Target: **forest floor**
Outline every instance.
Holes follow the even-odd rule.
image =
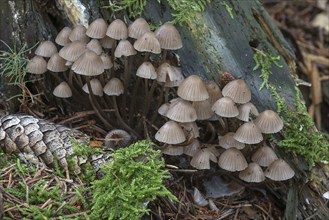
[[[319,130],[329,132],[329,24],[326,22],[327,30],[316,27],[325,23],[328,18],[329,5],[324,1],[283,1],[263,0],[263,3],[296,52],[297,62],[297,72],[300,79],[301,89],[310,112]],[[179,202],[173,202],[167,199],[158,199],[148,204],[151,211],[144,219],[238,219],[242,220],[253,219],[282,219],[285,205],[282,201],[277,200],[273,187],[284,189],[284,184],[273,185],[268,182],[260,184],[246,184],[234,177],[223,174],[221,187],[226,187],[219,198],[211,200],[209,205],[202,206],[196,204],[195,200],[201,199],[194,196],[194,186],[204,193],[201,185],[196,185],[200,180],[200,174],[194,170],[181,170],[168,166],[172,177],[166,184],[169,190],[178,198]],[[0,220],[2,215],[4,219],[87,219],[90,212],[90,194],[86,185],[78,181],[67,181],[64,176],[58,175],[55,171],[44,168],[29,168],[19,162],[15,158],[9,157],[0,161]],[[214,173],[210,170],[202,175],[210,179]],[[322,85],[322,89],[309,87],[308,83]],[[87,125],[90,117],[80,119]],[[59,186],[65,189],[65,193],[59,190]],[[167,164],[171,162],[170,158],[166,157]],[[0,151],[0,157],[5,157]],[[326,17],[321,20],[323,13]],[[274,191],[268,191],[271,187]],[[59,117],[53,120],[58,121]]]

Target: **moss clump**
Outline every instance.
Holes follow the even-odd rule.
[[[164,168],[165,164],[163,159],[161,158],[160,151],[157,151],[150,148],[153,143],[146,141],[142,141],[134,144],[127,148],[119,149],[112,154],[113,159],[114,160],[103,166],[104,177],[100,180],[93,181],[93,205],[91,219],[140,219],[148,210],[144,204],[155,199],[159,196],[166,196],[175,201],[175,198],[166,188],[163,183],[164,179],[169,177],[168,172]]]
[[[277,145],[285,149],[286,151],[294,153],[305,158],[310,168],[316,164],[314,163],[329,163],[329,144],[324,135],[316,130],[312,119],[308,113],[300,98],[300,90],[295,86],[296,94],[296,99],[294,109],[290,109],[283,98],[281,98],[276,89],[269,81],[269,78],[272,73],[271,68],[272,64],[282,68],[278,63],[280,56],[274,56],[266,54],[261,51],[257,51],[253,57],[256,63],[254,70],[260,68],[261,72],[260,76],[263,80],[260,90],[264,87],[270,90],[272,95],[275,99],[277,104],[277,112],[283,116],[284,126],[282,133],[283,139],[278,142]]]

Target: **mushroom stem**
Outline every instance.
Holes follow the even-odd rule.
[[[125,57],[124,68],[124,92],[123,94],[121,110],[124,121],[127,121],[126,102],[128,93],[128,87],[130,76],[130,66],[131,66],[129,61],[131,60],[130,57]]]
[[[108,129],[113,129],[113,127],[108,121],[102,114],[102,111],[99,106],[96,99],[95,98],[94,94],[93,94],[90,82],[90,78],[88,77],[86,77],[87,81],[87,83],[89,94],[89,99],[92,106],[95,111],[95,112],[99,118],[105,125]]]
[[[115,111],[115,114],[121,126],[128,131],[132,133],[137,137],[140,138],[140,135],[138,133],[125,123],[120,114],[117,103],[116,98],[115,96],[112,96],[112,100]]]
[[[114,40],[112,45],[111,52],[111,61],[113,64],[114,66],[114,56],[115,58],[114,54],[117,44],[117,40]],[[110,71],[109,75],[110,77],[108,78],[114,77],[112,75],[114,68],[111,68]]]
[[[151,118],[151,123],[153,124],[157,118],[158,117],[158,113],[157,110],[161,105],[163,101],[164,91],[164,83],[163,83],[160,90],[160,95],[159,95],[157,104],[156,108],[157,108],[152,117]]]
[[[167,55],[167,51],[168,52],[166,49],[162,49],[163,52],[162,57],[161,63],[164,63],[166,59]]]
[[[208,121],[207,124],[207,133],[209,133],[210,131],[211,135],[207,142],[208,144],[213,142],[215,139],[217,135],[216,131],[214,127],[211,122]]]
[[[134,110],[136,102],[137,94],[139,85],[141,81],[141,79],[142,78],[138,77],[136,82],[134,86],[132,97],[129,108],[130,109],[129,114],[129,124],[132,125],[134,116],[133,117],[134,113]]]

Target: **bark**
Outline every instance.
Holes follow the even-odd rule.
[[[253,94],[252,101],[260,111],[267,109],[276,109],[276,102],[267,89],[259,90],[262,80],[259,76],[261,71],[252,71],[255,64],[252,58],[253,53],[252,46],[274,55],[280,55],[283,59],[279,61],[283,68],[273,67],[269,82],[277,88],[280,95],[285,98],[287,105],[293,107],[295,99],[294,79],[294,51],[286,41],[261,4],[257,1],[226,1],[233,9],[234,20],[229,14],[219,0],[214,0],[194,21],[179,28],[184,44],[183,48],[175,52],[180,57],[180,61],[184,75],[198,74],[205,79],[213,79],[218,80],[223,72],[227,71],[237,78],[244,78],[250,86]],[[110,22],[109,13],[106,9],[98,7],[108,3],[94,0],[74,1],[76,5],[70,5],[70,0],[47,1],[41,4],[35,0],[18,0],[14,1],[0,1],[1,14],[0,27],[1,39],[12,44],[12,39],[16,39],[20,46],[24,41],[31,45],[40,40],[53,38],[55,32],[64,26],[80,23],[85,23],[101,15]],[[285,208],[285,219],[304,219],[308,218],[319,219],[329,219],[329,210],[321,196],[329,187],[329,170],[328,166],[319,166],[313,169],[311,174],[306,172],[305,163],[302,158],[298,158],[278,152],[283,157],[293,166],[296,172],[296,178],[283,185],[279,190],[274,190],[271,185],[267,188]],[[156,0],[150,0],[145,9],[145,16],[153,23],[165,22],[171,20],[172,9],[163,1],[160,8]],[[8,89],[0,87],[0,91],[8,97]]]

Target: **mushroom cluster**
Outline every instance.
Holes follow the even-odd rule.
[[[183,76],[179,68],[171,65],[167,58],[168,51],[182,48],[182,41],[179,33],[173,25],[166,23],[153,32],[144,18],[139,18],[127,25],[121,19],[117,19],[108,24],[103,18],[98,18],[87,26],[79,25],[73,28],[65,27],[59,32],[55,39],[55,43],[49,40],[41,42],[35,51],[35,56],[27,62],[26,71],[32,74],[43,74],[49,71],[54,79],[58,84],[53,90],[53,95],[59,98],[69,98],[78,102],[82,108],[93,108],[98,117],[107,129],[121,128],[127,131],[136,137],[140,137],[143,132],[141,118],[146,118],[153,106],[158,107],[168,92],[167,88],[177,86],[178,82],[182,80]],[[161,97],[158,101],[152,97],[156,94]]]
[[[165,144],[163,150],[163,154],[174,155],[178,155],[185,154],[191,157],[190,165],[197,169],[210,169],[211,164],[210,161],[217,163],[220,168],[227,171],[234,172],[239,171],[239,178],[247,182],[261,182],[265,180],[265,177],[277,181],[281,181],[289,179],[294,176],[294,171],[283,159],[279,159],[271,147],[267,146],[262,134],[273,134],[279,132],[283,127],[283,122],[276,112],[268,110],[259,113],[256,107],[250,102],[251,98],[251,92],[245,81],[240,79],[232,79],[220,90],[219,86],[213,81],[202,81],[198,75],[191,75],[182,81],[179,85],[177,92],[178,98],[173,99],[161,106],[158,110],[159,114],[166,117],[168,120],[158,131],[155,136],[156,140]],[[222,125],[216,133],[226,133],[218,136],[218,144],[206,144],[201,142],[205,140],[200,137],[198,124],[205,123],[214,129],[213,124],[217,122]],[[253,151],[253,145],[259,148],[252,154],[248,156],[248,152]],[[236,123],[238,127],[228,125],[232,121]]]

